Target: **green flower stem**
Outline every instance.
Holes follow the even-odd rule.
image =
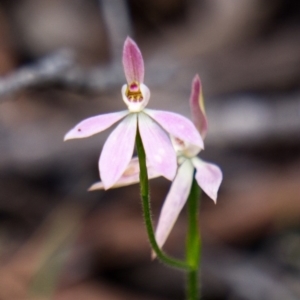
[[[188,263],[192,268],[192,270],[188,271],[187,284],[187,300],[196,300],[200,299],[199,294],[198,282],[199,282],[198,276],[198,272],[200,263],[201,253],[201,244],[200,233],[198,225],[199,221],[199,207],[201,191],[195,179],[193,181],[190,193],[188,200],[188,231],[186,249],[186,258]]]
[[[151,210],[149,198],[149,190],[148,177],[146,163],[146,157],[142,141],[140,135],[139,130],[137,130],[136,140],[136,144],[139,161],[140,171],[140,184],[142,203],[143,212],[144,218],[149,240],[152,248],[155,252],[158,258],[162,262],[171,267],[187,271],[192,271],[191,267],[188,263],[184,261],[178,260],[167,255],[160,249],[156,241],[152,221],[151,214]]]

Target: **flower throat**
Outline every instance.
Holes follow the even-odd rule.
[[[136,103],[141,102],[143,101],[143,97],[139,87],[139,84],[137,82],[133,82],[128,86],[127,87],[125,94],[127,98],[130,102]]]

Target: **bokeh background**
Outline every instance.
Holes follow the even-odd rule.
[[[197,72],[201,76],[209,124],[206,148],[201,157],[220,166],[225,174],[216,206],[205,194],[201,201],[201,227],[203,246],[201,286],[204,300],[253,300],[300,299],[300,2],[295,0],[123,0],[0,0],[0,292],[0,300],[36,299],[75,300],[107,299],[112,300],[179,300],[184,298],[184,278],[180,272],[170,270],[150,258],[150,249],[141,215],[138,185],[104,192],[87,192],[87,188],[99,179],[97,164],[102,145],[110,130],[87,139],[63,142],[63,135],[82,119],[93,115],[125,109],[119,90],[125,81],[121,61],[123,42],[128,34],[135,39],[142,50],[146,69],[145,81],[153,93],[148,107],[175,111],[190,117],[188,101],[192,79]],[[168,253],[183,258],[186,224],[185,211],[183,211],[165,247]],[[171,183],[159,177],[151,182],[153,217],[155,222]]]

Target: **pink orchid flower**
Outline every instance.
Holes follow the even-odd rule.
[[[202,148],[176,137],[172,137],[172,141],[177,153],[179,166],[176,176],[172,184],[169,192],[163,205],[156,231],[156,239],[159,246],[162,247],[166,240],[183,207],[187,200],[192,184],[194,173],[194,169],[196,169],[195,179],[203,191],[216,203],[217,199],[217,193],[222,180],[222,173],[219,167],[213,164],[204,161],[197,157]],[[196,75],[192,84],[192,90],[190,100],[190,105],[192,114],[192,118],[203,139],[205,138],[208,129],[207,122],[202,94],[200,79],[198,75]]]
[[[123,56],[123,63],[127,84],[123,85],[121,92],[123,100],[127,106],[128,110],[95,116],[84,120],[78,124],[65,135],[65,140],[88,137],[103,131],[119,121],[122,120],[109,136],[104,145],[102,151],[99,161],[99,169],[104,189],[111,188],[119,180],[129,164],[133,154],[137,129],[139,130],[148,162],[152,166],[154,170],[168,179],[172,181],[176,174],[177,166],[176,155],[168,134],[195,146],[199,148],[203,148],[203,141],[199,133],[191,121],[184,117],[178,114],[170,112],[147,109],[145,108],[150,98],[150,92],[148,88],[144,83],[144,64],[141,52],[135,42],[128,37],[124,43]]]

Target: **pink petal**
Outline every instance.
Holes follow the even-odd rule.
[[[129,85],[135,82],[139,83],[143,83],[144,79],[144,63],[142,55],[137,45],[131,38],[127,37],[124,44],[123,53],[123,62],[124,70],[127,81]]]
[[[157,172],[168,179],[172,181],[176,173],[177,165],[177,161],[176,154],[169,137],[163,129],[147,115],[142,112],[139,115],[138,125],[142,140],[145,150],[147,159],[149,163],[153,168]]]
[[[119,112],[100,115],[88,118],[84,120],[78,124],[65,135],[64,140],[74,139],[79,138],[83,138],[91,136],[102,131],[103,131],[111,126],[122,118],[128,114],[128,111],[123,111]]]
[[[139,162],[137,156],[130,161],[130,162],[125,171],[118,181],[115,184],[112,188],[116,188],[125,186],[138,183],[139,181]],[[147,165],[148,176],[149,180],[160,176],[151,166]],[[89,189],[89,191],[99,190],[100,189],[104,189],[104,185],[101,181],[92,185]]]
[[[167,132],[173,136],[198,147],[202,149],[204,148],[203,141],[199,133],[192,122],[188,119],[178,114],[170,112],[156,110],[144,109],[144,112],[150,116],[162,126]]]
[[[112,187],[119,179],[124,172],[130,161],[131,160],[134,148],[136,132],[137,128],[137,114],[129,114],[116,128],[110,135],[104,144],[102,152],[100,157],[99,164],[100,175],[105,189]]]
[[[222,181],[222,176],[223,178],[222,172],[219,167],[213,164],[205,162],[201,160],[197,157],[193,157],[192,161],[196,169],[196,175],[195,177],[199,185],[206,194],[216,203],[218,190]]]
[[[178,217],[178,216],[187,200],[191,188],[193,177],[193,172],[194,168],[189,159],[188,159],[178,168],[178,172],[172,184],[169,192],[163,205],[160,215],[157,227],[155,236],[159,247],[162,247],[166,240]]]
[[[203,140],[206,136],[208,128],[208,124],[205,111],[203,94],[202,93],[202,89],[200,79],[198,75],[196,75],[193,80],[192,85],[192,89],[190,99],[190,106],[192,114],[192,119],[196,127],[199,131]]]
[[[88,189],[88,191],[100,190],[104,189],[104,186],[102,181],[98,181],[100,182],[97,182],[91,185]],[[112,188],[116,187],[117,186],[113,186]]]

